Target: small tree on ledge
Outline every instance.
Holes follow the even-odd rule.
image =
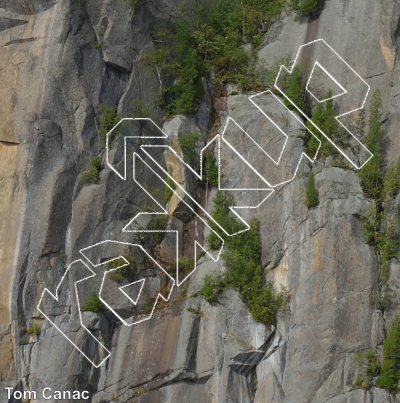
[[[305,203],[308,208],[316,206],[319,204],[318,194],[316,189],[315,186],[314,173],[311,172],[307,185]]]

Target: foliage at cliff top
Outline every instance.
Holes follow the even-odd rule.
[[[317,11],[323,4],[325,0],[291,0],[290,2],[289,0],[289,5],[292,9],[296,10],[299,15],[311,15]]]
[[[154,51],[142,57],[147,66],[157,74],[159,81],[159,97],[158,104],[164,106],[167,111],[167,115],[192,113],[197,110],[199,100],[203,94],[203,88],[200,77],[208,76],[212,77],[220,91],[226,83],[233,83],[245,90],[258,88],[260,84],[260,78],[256,68],[256,56],[255,49],[259,46],[262,36],[268,29],[271,18],[282,10],[285,0],[222,0],[216,1],[204,0],[195,2],[188,8],[182,11],[185,16],[174,20],[170,30],[154,30],[153,34],[157,46]]]

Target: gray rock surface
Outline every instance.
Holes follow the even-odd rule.
[[[120,231],[149,200],[131,181],[116,180],[116,175],[105,166],[105,155],[101,153],[103,165],[98,184],[82,186],[80,173],[88,168],[90,159],[99,152],[97,109],[100,104],[117,105],[121,117],[133,114],[133,101],[140,100],[152,107],[151,119],[168,134],[170,145],[178,151],[177,133],[208,132],[214,109],[222,124],[232,115],[248,132],[257,135],[268,126],[254,115],[254,107],[244,94],[213,99],[205,81],[206,94],[197,113],[191,117],[178,116],[163,122],[164,111],[155,104],[159,82],[157,76],[146,69],[139,57],[154,48],[151,32],[156,21],[163,26],[180,13],[181,0],[145,1],[132,16],[126,2],[119,0],[89,1],[0,0],[0,79],[2,91],[0,102],[0,262],[0,401],[5,401],[5,385],[39,392],[44,388],[90,390],[92,402],[126,401],[145,402],[368,403],[396,403],[399,399],[374,386],[369,391],[353,388],[355,370],[350,357],[372,345],[379,353],[386,329],[394,313],[399,313],[400,277],[398,260],[390,261],[393,306],[382,315],[371,308],[368,297],[377,287],[378,262],[371,248],[365,245],[360,217],[370,203],[362,195],[356,172],[332,166],[334,161],[318,161],[314,169],[320,204],[310,210],[303,204],[310,164],[303,160],[294,181],[279,188],[258,210],[244,213],[246,219],[255,213],[260,221],[263,266],[267,271],[266,280],[278,291],[290,291],[288,308],[279,313],[276,327],[267,327],[254,320],[237,292],[226,288],[216,304],[208,304],[198,293],[205,275],[224,272],[224,261],[214,263],[203,256],[184,293],[177,287],[168,306],[156,310],[154,317],[140,326],[124,327],[109,313],[83,313],[83,320],[91,332],[109,346],[112,354],[106,365],[96,369],[35,308],[45,287],[54,292],[69,263],[81,257],[80,249],[107,239],[150,245],[153,239]],[[283,13],[264,36],[259,54],[268,64],[316,38],[324,38],[372,87],[382,89],[387,132],[383,150],[386,163],[396,160],[400,152],[398,96],[400,92],[398,53],[399,2],[394,0],[328,0],[320,16],[311,22]],[[85,333],[73,312],[74,278],[69,276],[59,302],[46,305],[56,324],[95,355],[101,356],[92,338]],[[294,152],[285,160],[285,170],[275,172],[275,180],[294,170],[303,150],[303,141],[295,136],[304,129],[289,122],[287,129]],[[168,223],[184,239],[186,221],[172,200],[167,207],[174,216]],[[196,195],[195,181],[177,161],[175,168],[189,193]],[[232,163],[226,165],[238,182],[250,184],[254,177]],[[114,141],[112,156],[115,165],[122,166],[123,135]],[[274,156],[279,152],[282,138],[263,137]],[[26,330],[34,321],[42,326],[40,334],[27,337]],[[161,275],[151,277],[152,292],[163,286]],[[249,153],[249,161],[263,165],[262,153]],[[274,117],[284,126],[288,121],[276,108]],[[129,143],[129,155],[139,150],[139,141]],[[172,161],[160,151],[156,156],[166,166]],[[170,248],[173,240],[167,235],[160,246]],[[243,193],[240,201],[252,202],[254,195]],[[151,128],[139,126],[141,133],[153,133]],[[210,212],[213,191],[205,201]],[[157,184],[149,183],[151,191],[160,190]]]

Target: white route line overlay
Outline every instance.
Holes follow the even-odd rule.
[[[300,46],[292,66],[290,70],[283,65],[281,66],[274,84],[274,86],[307,120],[353,165],[353,167],[359,170],[374,156],[361,142],[339,119],[339,118],[363,108],[371,88],[368,83],[331,47],[327,43],[324,39],[318,39]],[[361,106],[339,115],[335,117],[337,121],[354,139],[370,156],[360,167],[351,161],[351,160],[316,124],[310,120],[304,112],[295,104],[290,100],[281,88],[277,84],[280,76],[283,69],[287,71],[287,73],[291,74],[297,62],[301,49],[309,45],[318,42],[323,43],[347,66],[367,87],[367,91]],[[322,66],[322,65],[317,62],[314,63],[313,72],[317,63],[322,70],[341,88],[343,88],[346,92],[330,98],[325,99],[322,101],[316,100],[320,103],[325,102],[329,99],[332,99],[338,96],[342,96],[348,93]],[[311,74],[307,83],[307,88],[312,75]],[[311,95],[315,98],[311,92],[307,90]]]
[[[303,152],[292,178],[281,183],[271,186],[268,182],[224,137],[229,121],[233,121],[266,155],[273,162],[277,165],[279,164],[289,137],[269,118],[253,100],[254,97],[270,92],[278,101],[284,105],[281,100],[269,91],[264,91],[258,94],[249,97],[249,99],[257,108],[286,138],[280,155],[277,161],[272,158],[233,118],[229,117],[223,131],[222,135],[218,135],[214,138],[201,150],[200,156],[201,162],[204,152],[214,141],[218,141],[218,189],[230,191],[269,191],[268,195],[256,206],[250,206],[230,207],[231,210],[247,228],[234,234],[228,234],[181,186],[173,177],[159,165],[145,149],[152,147],[160,147],[167,148],[177,156],[185,167],[190,170],[197,178],[202,179],[203,167],[200,163],[200,175],[194,170],[170,147],[163,145],[141,145],[140,148],[174,184],[183,192],[184,196],[179,196],[178,191],[167,184],[165,180],[148,165],[138,154],[134,152],[134,159],[133,174],[134,180],[160,208],[160,212],[139,212],[121,231],[138,233],[145,232],[175,232],[177,237],[176,281],[151,257],[141,245],[106,240],[86,248],[81,249],[80,253],[92,264],[84,251],[94,246],[107,242],[112,242],[137,246],[170,278],[173,283],[167,299],[158,294],[150,316],[142,320],[132,323],[128,323],[118,315],[115,311],[100,295],[103,290],[105,276],[110,272],[116,270],[129,264],[125,258],[120,256],[126,263],[103,274],[99,297],[104,304],[128,327],[142,322],[151,318],[159,297],[167,302],[175,285],[179,286],[193,274],[197,267],[197,247],[201,248],[214,262],[218,261],[223,249],[224,241],[216,232],[212,230],[203,217],[199,216],[182,197],[189,197],[193,203],[229,237],[249,230],[249,225],[234,209],[258,208],[269,198],[274,191],[274,187],[290,182],[295,178],[301,161],[304,156],[312,163],[315,159],[321,146],[321,141],[312,134],[320,143],[313,159]],[[140,215],[150,214],[154,215],[167,213],[166,209],[160,205],[157,201],[137,180],[135,174],[135,161],[137,157],[191,210],[221,241],[222,245],[215,257],[195,240],[195,261],[193,271],[180,282],[178,276],[179,271],[178,256],[178,231],[172,230],[152,231],[148,230],[132,230],[126,229],[133,224]],[[75,348],[97,368],[101,366],[110,356],[111,352],[93,336],[91,332],[83,325],[77,288],[77,284],[96,276],[93,270],[80,259],[69,264],[66,272],[58,284],[55,296],[45,287],[38,305],[38,309],[44,316]],[[107,351],[107,356],[97,365],[75,344],[62,331],[40,308],[45,293],[50,294],[58,302],[58,291],[71,266],[78,262],[83,264],[94,274],[90,276],[75,282],[75,290],[77,298],[79,315],[81,326]],[[122,180],[126,180],[127,167],[126,162],[126,139],[164,139],[168,137],[151,118],[123,118],[107,133],[106,142],[106,158],[107,164]],[[270,188],[252,189],[236,189],[221,188],[221,161],[220,152],[221,140],[235,152]],[[124,136],[124,175],[120,174],[109,161],[109,136],[117,127],[125,121],[149,121],[161,132],[162,136]],[[321,129],[311,122],[316,128],[355,168],[360,169],[372,158],[372,154],[337,118],[363,108],[371,87],[322,39],[319,39],[300,46],[291,70],[288,70],[285,66],[281,66],[274,85],[291,104],[309,121],[308,117],[287,97],[277,84],[282,68],[291,74],[295,65],[301,49],[309,44],[321,41],[339,58],[364,82],[368,89],[361,107],[345,113],[336,117],[338,121],[371,156],[359,168],[325,135]],[[136,306],[143,288],[145,279],[141,279],[119,288],[121,292]],[[307,83],[306,89],[312,96],[316,98],[308,88],[314,70],[317,65],[336,83],[343,92],[330,98],[339,97],[347,92],[323,66],[316,61]],[[142,284],[136,302],[122,289],[141,281]],[[292,115],[301,123],[303,123],[294,113],[287,108]],[[117,258],[93,266],[100,266]],[[326,102],[328,98],[321,101],[317,102]]]
[[[46,288],[44,290],[38,304],[37,308],[40,313],[65,337],[83,356],[97,368],[99,367],[110,357],[111,353],[90,331],[87,327],[84,326],[80,309],[79,297],[78,295],[77,284],[85,280],[95,277],[96,275],[94,271],[80,259],[71,262],[57,287],[55,295]],[[64,279],[67,275],[72,265],[73,265],[79,262],[82,263],[89,271],[93,273],[91,276],[85,278],[78,281],[74,283],[75,291],[78,303],[78,308],[80,323],[81,325],[90,335],[107,353],[106,357],[98,364],[95,364],[74,342],[52,321],[50,317],[46,315],[44,311],[41,310],[40,306],[46,292],[54,299],[58,302],[59,300],[58,291]]]

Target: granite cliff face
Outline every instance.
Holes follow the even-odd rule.
[[[372,348],[379,352],[389,320],[399,308],[399,262],[391,260],[391,281],[395,295],[393,307],[383,314],[370,308],[369,297],[378,287],[378,261],[373,249],[365,244],[360,216],[370,202],[363,196],[356,171],[334,167],[331,159],[316,162],[314,169],[320,204],[309,211],[303,202],[310,165],[303,161],[294,181],[282,187],[257,210],[262,244],[262,266],[267,268],[267,279],[276,290],[289,289],[291,296],[287,309],[279,313],[276,326],[268,327],[253,320],[237,291],[224,289],[217,304],[210,304],[197,294],[207,274],[224,272],[224,263],[202,258],[187,287],[186,297],[156,312],[153,319],[129,328],[101,313],[86,313],[85,324],[111,346],[112,357],[97,370],[37,311],[37,304],[45,287],[54,290],[71,262],[79,257],[79,250],[108,238],[132,243],[138,236],[120,231],[139,210],[144,195],[128,181],[118,180],[110,168],[101,169],[99,184],[81,185],[81,173],[99,149],[97,110],[100,104],[117,105],[120,116],[130,115],[134,98],[154,107],[150,118],[169,135],[168,143],[180,153],[177,133],[208,132],[218,117],[220,131],[229,115],[254,131],[260,127],[246,94],[216,98],[211,84],[204,80],[205,95],[196,115],[163,120],[164,111],[155,106],[159,78],[142,63],[141,56],[155,47],[150,33],[155,22],[161,26],[180,13],[181,0],[144,1],[133,15],[128,4],[120,0],[0,0],[0,78],[2,93],[0,105],[0,400],[7,401],[4,386],[40,392],[45,386],[57,390],[90,390],[91,402],[143,402],[370,403],[399,402],[399,398],[380,388],[353,389],[355,371],[351,358],[354,352]],[[399,121],[400,68],[398,60],[400,3],[396,0],[327,0],[322,13],[312,21],[283,12],[262,39],[259,56],[268,62],[296,51],[301,44],[323,37],[371,86],[382,90],[385,127],[384,147],[385,165],[396,160],[400,154]],[[70,311],[72,289],[67,289],[52,310],[55,320],[66,332],[77,332]],[[169,204],[169,228],[178,230],[181,237],[199,228],[187,222],[177,200],[172,199]],[[159,153],[160,162],[174,166],[174,171],[188,192],[195,195],[194,179],[170,156]],[[40,334],[27,336],[25,329],[35,321],[43,326]],[[246,174],[227,162],[229,168],[246,181]],[[207,195],[207,208],[211,210],[213,192]],[[303,140],[294,137],[294,144],[301,149]],[[116,149],[123,146],[123,136],[116,140]],[[105,166],[104,150],[100,155]]]

